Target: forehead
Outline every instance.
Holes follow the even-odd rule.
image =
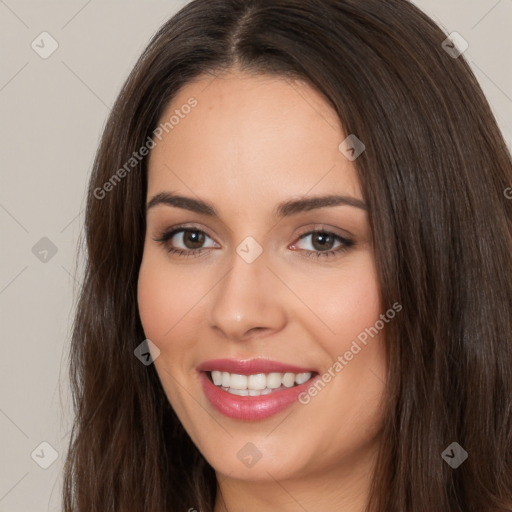
[[[290,196],[337,191],[361,197],[355,166],[337,148],[345,137],[336,113],[322,95],[305,83],[280,77],[239,73],[228,73],[216,77],[204,76],[182,88],[165,110],[160,120],[160,126],[166,127],[150,154],[148,176],[148,196],[167,190],[187,192],[210,197],[228,198],[232,202],[237,199],[246,206],[281,200]]]

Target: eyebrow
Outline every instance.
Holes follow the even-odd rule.
[[[275,217],[285,217],[312,210],[321,208],[345,205],[355,207],[367,211],[368,207],[364,201],[353,197],[341,195],[327,195],[325,196],[317,196],[292,199],[282,202],[275,207],[273,213]],[[148,203],[146,208],[146,212],[158,205],[165,205],[185,209],[200,214],[212,217],[219,217],[219,214],[213,205],[205,201],[179,195],[169,192],[161,192],[154,196]]]

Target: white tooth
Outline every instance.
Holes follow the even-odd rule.
[[[253,389],[248,389],[248,395],[251,396],[260,396],[262,391]]]
[[[235,390],[241,391],[249,389],[251,391],[257,391],[262,393],[250,393],[250,396],[259,396],[259,394],[267,394],[283,386],[288,388],[305,383],[311,378],[312,372],[305,372],[297,374],[290,372],[283,373],[274,372],[267,374],[254,374],[249,376],[238,374],[232,374],[215,370],[211,372],[211,377],[215,385],[220,386],[230,391]],[[245,393],[240,396],[248,396]],[[239,395],[241,393],[233,393]]]
[[[249,390],[245,389],[237,389],[230,387],[232,388],[229,388],[228,392],[235,395],[244,396],[248,396],[249,392]]]
[[[296,384],[300,385],[308,381],[311,377],[312,373],[308,372],[304,372],[306,373],[300,373],[295,376],[295,380]]]
[[[230,377],[230,387],[233,389],[242,390],[247,389],[247,383],[248,379],[246,375],[235,374],[231,374]]]
[[[269,373],[267,377],[267,387],[271,389],[276,389],[280,387],[281,387],[282,379],[282,374],[280,373]]]
[[[283,385],[288,388],[294,386],[295,380],[295,374],[293,373],[288,372],[283,375],[282,380]]]
[[[250,375],[248,378],[248,382],[247,385],[248,389],[257,390],[263,390],[267,385],[267,378],[265,374],[261,373],[261,374]]]

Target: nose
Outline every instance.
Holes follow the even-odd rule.
[[[235,341],[245,341],[257,336],[266,335],[280,331],[286,324],[287,318],[283,293],[283,285],[267,267],[266,259],[262,255],[249,264],[237,254],[233,255],[230,268],[215,288],[215,292],[211,296],[211,304],[209,312],[211,327],[226,338]]]

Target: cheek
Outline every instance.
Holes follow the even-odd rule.
[[[169,303],[169,298],[171,293],[170,283],[168,283],[166,273],[162,273],[161,265],[157,262],[152,262],[145,252],[139,273],[138,286],[138,302],[139,312],[144,331],[146,336],[153,341],[160,339],[165,331],[172,326],[172,319],[168,315],[172,310]]]
[[[368,252],[359,254],[337,272],[323,275],[317,274],[315,279],[308,278],[304,282],[304,289],[308,297],[308,301],[317,317],[322,320],[323,324],[321,332],[327,334],[326,339],[333,349],[340,350],[346,341],[351,340],[366,328],[374,325],[380,314],[380,297],[378,279],[372,255]]]
[[[202,413],[203,409],[195,410],[196,400],[191,403],[189,393],[184,391],[195,377],[191,371],[201,338],[197,332],[200,326],[196,315],[204,316],[200,310],[202,305],[201,298],[205,296],[209,287],[207,277],[197,272],[191,273],[190,266],[171,265],[166,257],[152,247],[144,252],[138,279],[138,309],[145,336],[157,345],[160,350],[160,356],[155,360],[154,365],[168,400],[196,444],[199,444],[200,435],[195,433],[194,423],[203,424],[209,419],[201,416],[197,419],[196,415]]]
[[[200,292],[196,282],[190,284],[189,279],[178,267],[169,265],[161,255],[157,255],[153,249],[145,252],[139,273],[138,284],[138,304],[140,317],[146,336],[157,344],[162,349],[162,342],[173,334],[176,330],[184,325],[187,313],[200,298]]]
[[[169,400],[175,409],[183,410],[183,399],[179,392],[180,386],[176,386],[175,379],[183,380],[183,369],[187,364],[187,360],[195,341],[194,333],[190,330],[194,326],[187,322],[188,318],[187,314],[199,300],[197,287],[190,284],[179,267],[173,267],[159,254],[152,248],[145,252],[139,273],[138,284],[138,303],[139,313],[145,336],[158,346],[161,355],[154,362],[155,367]]]

